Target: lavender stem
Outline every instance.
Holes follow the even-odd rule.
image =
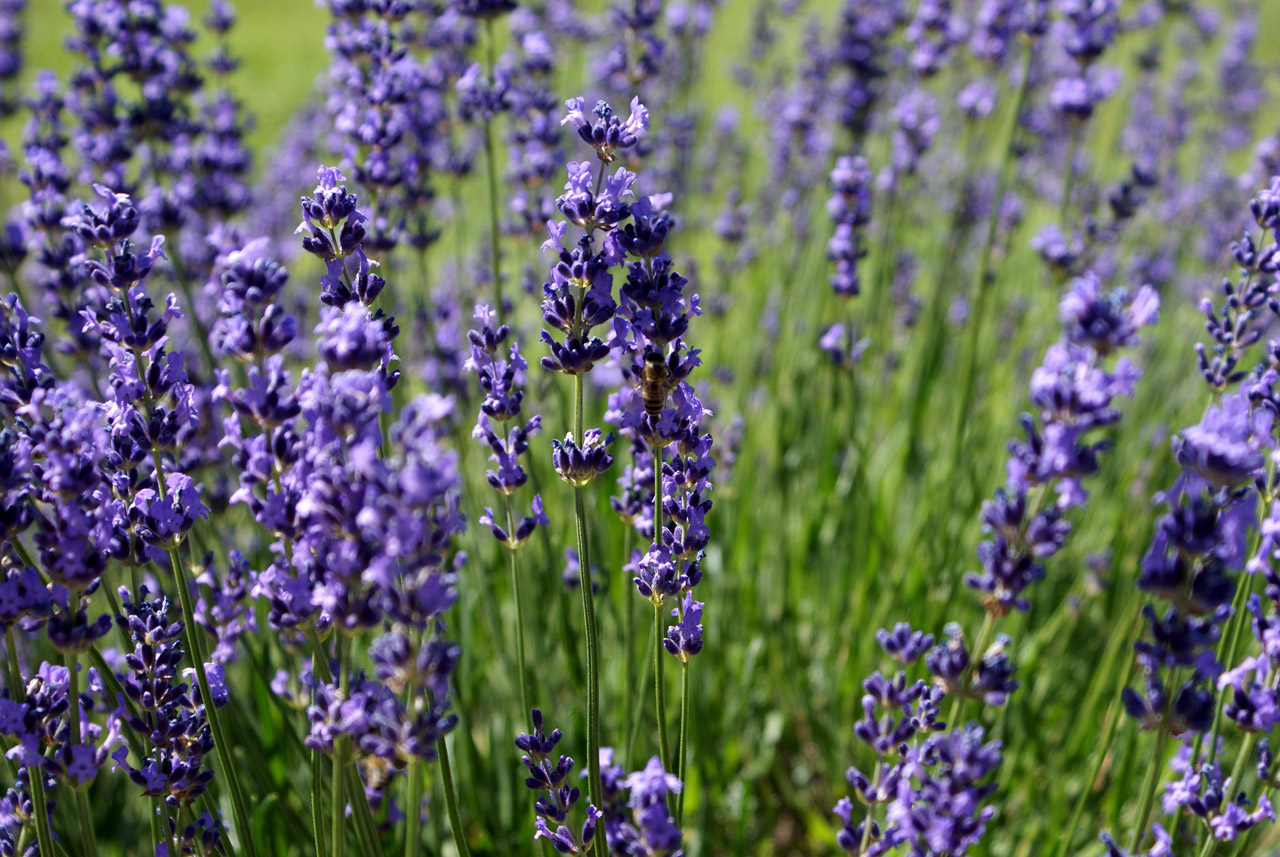
[[[449,754],[445,738],[441,736],[437,741],[437,752],[442,784],[450,825],[451,833],[460,857],[470,857],[469,847],[462,827],[457,797],[453,780]]]
[[[68,693],[70,708],[68,713],[72,746],[81,744],[80,702],[78,668],[78,657],[73,654],[67,656],[66,663],[69,684]],[[85,789],[77,786],[73,791],[77,822],[80,828],[81,845],[86,857],[96,857],[97,849],[92,818]]]

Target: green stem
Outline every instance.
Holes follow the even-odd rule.
[[[623,642],[624,664],[624,694],[623,729],[622,736],[626,738],[632,734],[635,687],[635,661],[634,652],[635,630],[634,599],[628,585],[623,593],[624,607],[624,638]],[[623,566],[630,561],[633,526],[627,521],[624,539]],[[632,761],[627,757],[626,762]]]
[[[1068,231],[1068,216],[1075,183],[1076,174],[1075,161],[1083,130],[1083,123],[1074,122],[1070,132],[1065,167],[1066,174],[1058,214],[1058,220],[1064,232]]]
[[[873,826],[876,806],[874,802],[868,804],[866,816],[864,821],[859,854],[866,854],[871,840],[871,833]],[[881,778],[882,765],[877,759],[873,776],[870,793],[873,800],[876,798]]]
[[[462,825],[457,797],[452,774],[449,754],[445,737],[441,736],[437,741],[437,752],[443,791],[453,839],[460,857],[470,857],[470,852]]]
[[[323,810],[321,793],[322,777],[320,758],[320,752],[312,749],[309,754],[311,794],[310,802],[312,821],[312,828],[316,857],[323,857],[327,852],[325,845],[322,820]]]
[[[408,791],[405,808],[407,823],[405,851],[406,857],[420,857],[422,836],[421,825],[421,808],[423,789],[423,773],[418,762],[414,761],[407,768],[408,784]]]
[[[211,374],[218,365],[211,346],[211,338],[197,312],[196,301],[192,286],[177,250],[177,241],[171,241],[167,253],[186,304],[186,314],[194,328],[193,333],[198,342],[205,361],[205,370]]]
[[[524,612],[521,577],[519,573],[517,552],[518,548],[509,546],[510,564],[510,571],[516,610],[517,673],[519,685],[519,692],[522,709],[522,716],[527,716],[531,711],[529,696],[529,685],[526,661]],[[510,495],[505,495],[508,529],[511,538],[515,539],[515,526]]]
[[[40,854],[54,854],[53,841],[44,786],[44,777],[43,770],[38,764],[33,768],[28,764],[27,770],[35,820],[36,835]],[[6,661],[11,692],[20,703],[26,700],[26,689],[21,677],[21,671],[17,655],[15,637],[11,626],[5,630]]]
[[[666,718],[663,648],[662,640],[665,636],[661,605],[654,603],[654,636],[653,658],[655,681],[655,713],[658,729],[659,753],[664,769],[671,771],[671,759]]]
[[[347,762],[347,736],[343,735],[335,740],[333,770],[331,781],[330,832],[333,857],[343,857],[346,849],[344,822],[346,800],[344,790],[347,777],[344,772]],[[345,699],[349,690],[348,647],[344,645],[344,636],[335,631],[335,646],[337,653],[339,690],[340,698]]]
[[[346,770],[348,802],[352,807],[352,814],[361,855],[382,855],[382,851],[379,833],[365,794],[365,785],[357,762],[349,750]]]
[[[249,812],[221,719],[214,704],[200,647],[194,605],[187,573],[177,547],[168,550],[185,625],[185,636],[194,667],[206,715],[213,737],[220,767],[228,785],[236,827],[241,841],[241,847],[249,857],[256,857],[257,853],[253,839]],[[167,491],[157,455],[157,482],[162,498]]]
[[[689,789],[686,777],[687,761],[690,750],[688,740],[689,702],[689,680],[690,666],[688,661],[682,661],[679,743],[677,756],[678,762],[678,774],[682,787],[677,800],[676,817],[677,828],[682,824],[684,813],[685,800]]]
[[[1217,656],[1218,663],[1237,663],[1236,654],[1243,628],[1248,624],[1250,615],[1245,607],[1254,577],[1250,575],[1242,575],[1233,602],[1233,612],[1229,621],[1232,625],[1220,641]],[[1223,709],[1229,695],[1224,693],[1219,695],[1208,741],[1210,762],[1216,761],[1218,740],[1223,714]],[[1249,555],[1256,555],[1259,533],[1254,540],[1254,548]]]
[[[1169,720],[1177,694],[1178,678],[1176,668],[1171,676],[1168,688],[1168,697],[1158,733],[1155,750],[1149,759],[1149,765],[1140,800],[1136,823],[1129,844],[1128,853],[1135,853],[1144,838],[1153,805],[1154,798],[1164,766],[1163,759],[1169,736]]]
[[[593,594],[590,576],[590,556],[585,504],[585,489],[581,486],[574,486],[576,535],[579,559],[579,575],[587,653],[588,774],[591,803],[598,807],[604,806],[600,764],[599,665],[599,646]],[[575,390],[573,420],[575,441],[584,443],[583,417],[584,378],[579,374],[574,376]]]
[[[649,685],[649,675],[651,664],[651,658],[643,658],[641,664],[643,672],[637,684],[639,691],[631,714],[632,720],[631,730],[626,737],[627,739],[625,759],[630,760],[635,758],[634,749],[643,719],[643,711],[647,703],[647,692]],[[650,642],[646,639],[644,651],[648,651]],[[654,629],[650,628],[651,637]]]
[[[86,857],[97,857],[97,848],[92,817],[85,788],[77,786],[73,790],[73,797],[81,838],[81,847]],[[67,655],[66,662],[69,683],[68,696],[70,709],[68,714],[72,746],[79,745],[82,740],[81,728],[78,659],[76,655]]]
[[[149,826],[153,852],[158,852],[161,844],[166,841],[162,837],[160,826],[160,815],[162,803],[159,797],[152,798],[152,808],[150,813]]]

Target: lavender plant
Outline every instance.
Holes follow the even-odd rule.
[[[623,0],[609,4],[341,0],[252,4],[69,0],[64,4],[0,2],[0,277],[0,616],[5,662],[0,689],[0,854],[107,855],[587,854],[1022,854],[1233,857],[1273,845],[1276,593],[1276,342],[1280,150],[1267,80],[1269,9],[1186,2],[866,0]],[[532,730],[517,739],[533,800],[522,800],[504,746],[532,711]],[[524,361],[541,314],[542,374]],[[535,435],[554,413],[566,425],[545,445]],[[1194,325],[1207,330],[1193,363],[1184,349]]]

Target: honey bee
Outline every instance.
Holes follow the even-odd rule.
[[[638,385],[645,411],[651,417],[658,417],[663,411],[671,385],[671,376],[669,367],[663,354],[656,350],[647,350],[644,357]]]

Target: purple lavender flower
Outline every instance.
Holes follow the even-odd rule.
[[[668,652],[681,661],[686,662],[701,651],[703,646],[701,617],[704,605],[694,600],[691,593],[685,592],[677,608],[671,611],[672,617],[678,620],[677,624],[668,628],[667,636],[663,643]]]
[[[523,752],[522,761],[531,775],[525,780],[526,787],[535,792],[546,792],[535,799],[534,809],[536,815],[534,841],[545,838],[562,854],[581,854],[590,848],[597,832],[597,824],[604,814],[593,805],[586,806],[586,818],[578,831],[566,826],[581,795],[579,788],[568,785],[568,779],[573,767],[573,760],[562,754],[554,765],[551,761],[551,755],[562,738],[560,730],[553,730],[549,735],[544,732],[541,710],[534,709],[531,713],[533,733],[519,735],[514,743]]]
[[[857,270],[858,262],[866,253],[862,245],[863,232],[871,217],[871,192],[872,176],[864,157],[844,157],[838,158],[830,176],[833,195],[827,203],[827,210],[836,226],[834,234],[827,245],[827,257],[836,263],[836,270],[831,279],[832,289],[841,297],[856,296],[860,290],[860,281]]]
[[[649,112],[636,96],[631,100],[629,117],[625,120],[614,113],[612,108],[606,101],[599,101],[588,116],[585,110],[586,101],[579,96],[565,101],[567,113],[560,123],[570,125],[578,134],[580,138],[595,150],[600,161],[610,163],[617,159],[617,153],[634,147],[649,129]]]
[[[1038,418],[1023,417],[1026,441],[1011,441],[1007,485],[983,506],[983,528],[989,538],[978,547],[983,573],[966,577],[967,584],[987,593],[987,608],[999,614],[1030,607],[1021,592],[1044,575],[1041,560],[1058,552],[1065,545],[1071,526],[1062,516],[1069,509],[1083,504],[1087,497],[1080,480],[1098,471],[1098,456],[1107,445],[1087,441],[1087,431],[1115,423],[1121,415],[1111,404],[1117,396],[1130,395],[1140,372],[1122,357],[1109,371],[1100,362],[1118,344],[1135,345],[1137,329],[1155,321],[1159,299],[1146,287],[1133,296],[1122,290],[1104,297],[1095,279],[1088,277],[1072,282],[1060,306],[1066,343],[1051,347],[1031,380],[1031,402],[1039,408]],[[1051,488],[1059,495],[1055,505],[1041,508],[1045,491]]]
[[[611,433],[607,438],[602,438],[602,432],[598,429],[590,429],[585,432],[583,441],[580,446],[569,433],[563,442],[556,440],[552,441],[552,461],[557,474],[566,482],[577,487],[584,486],[606,471],[612,464],[613,456],[607,451],[614,441],[614,437]]]
[[[963,18],[952,11],[950,0],[924,0],[917,8],[915,15],[905,32],[905,36],[912,45],[909,61],[913,69],[923,77],[931,77],[940,71],[950,50],[967,37],[967,28]]]
[[[146,795],[160,799],[175,810],[192,805],[206,790],[214,775],[203,760],[215,747],[199,693],[189,693],[187,684],[179,681],[179,668],[184,652],[182,641],[183,622],[170,620],[170,601],[162,596],[151,601],[144,586],[135,602],[128,590],[122,588],[120,594],[124,614],[117,620],[136,646],[124,659],[130,671],[121,674],[122,685],[136,712],[124,715],[128,726],[148,740],[148,753],[131,765],[129,747],[121,746],[111,756]]]

